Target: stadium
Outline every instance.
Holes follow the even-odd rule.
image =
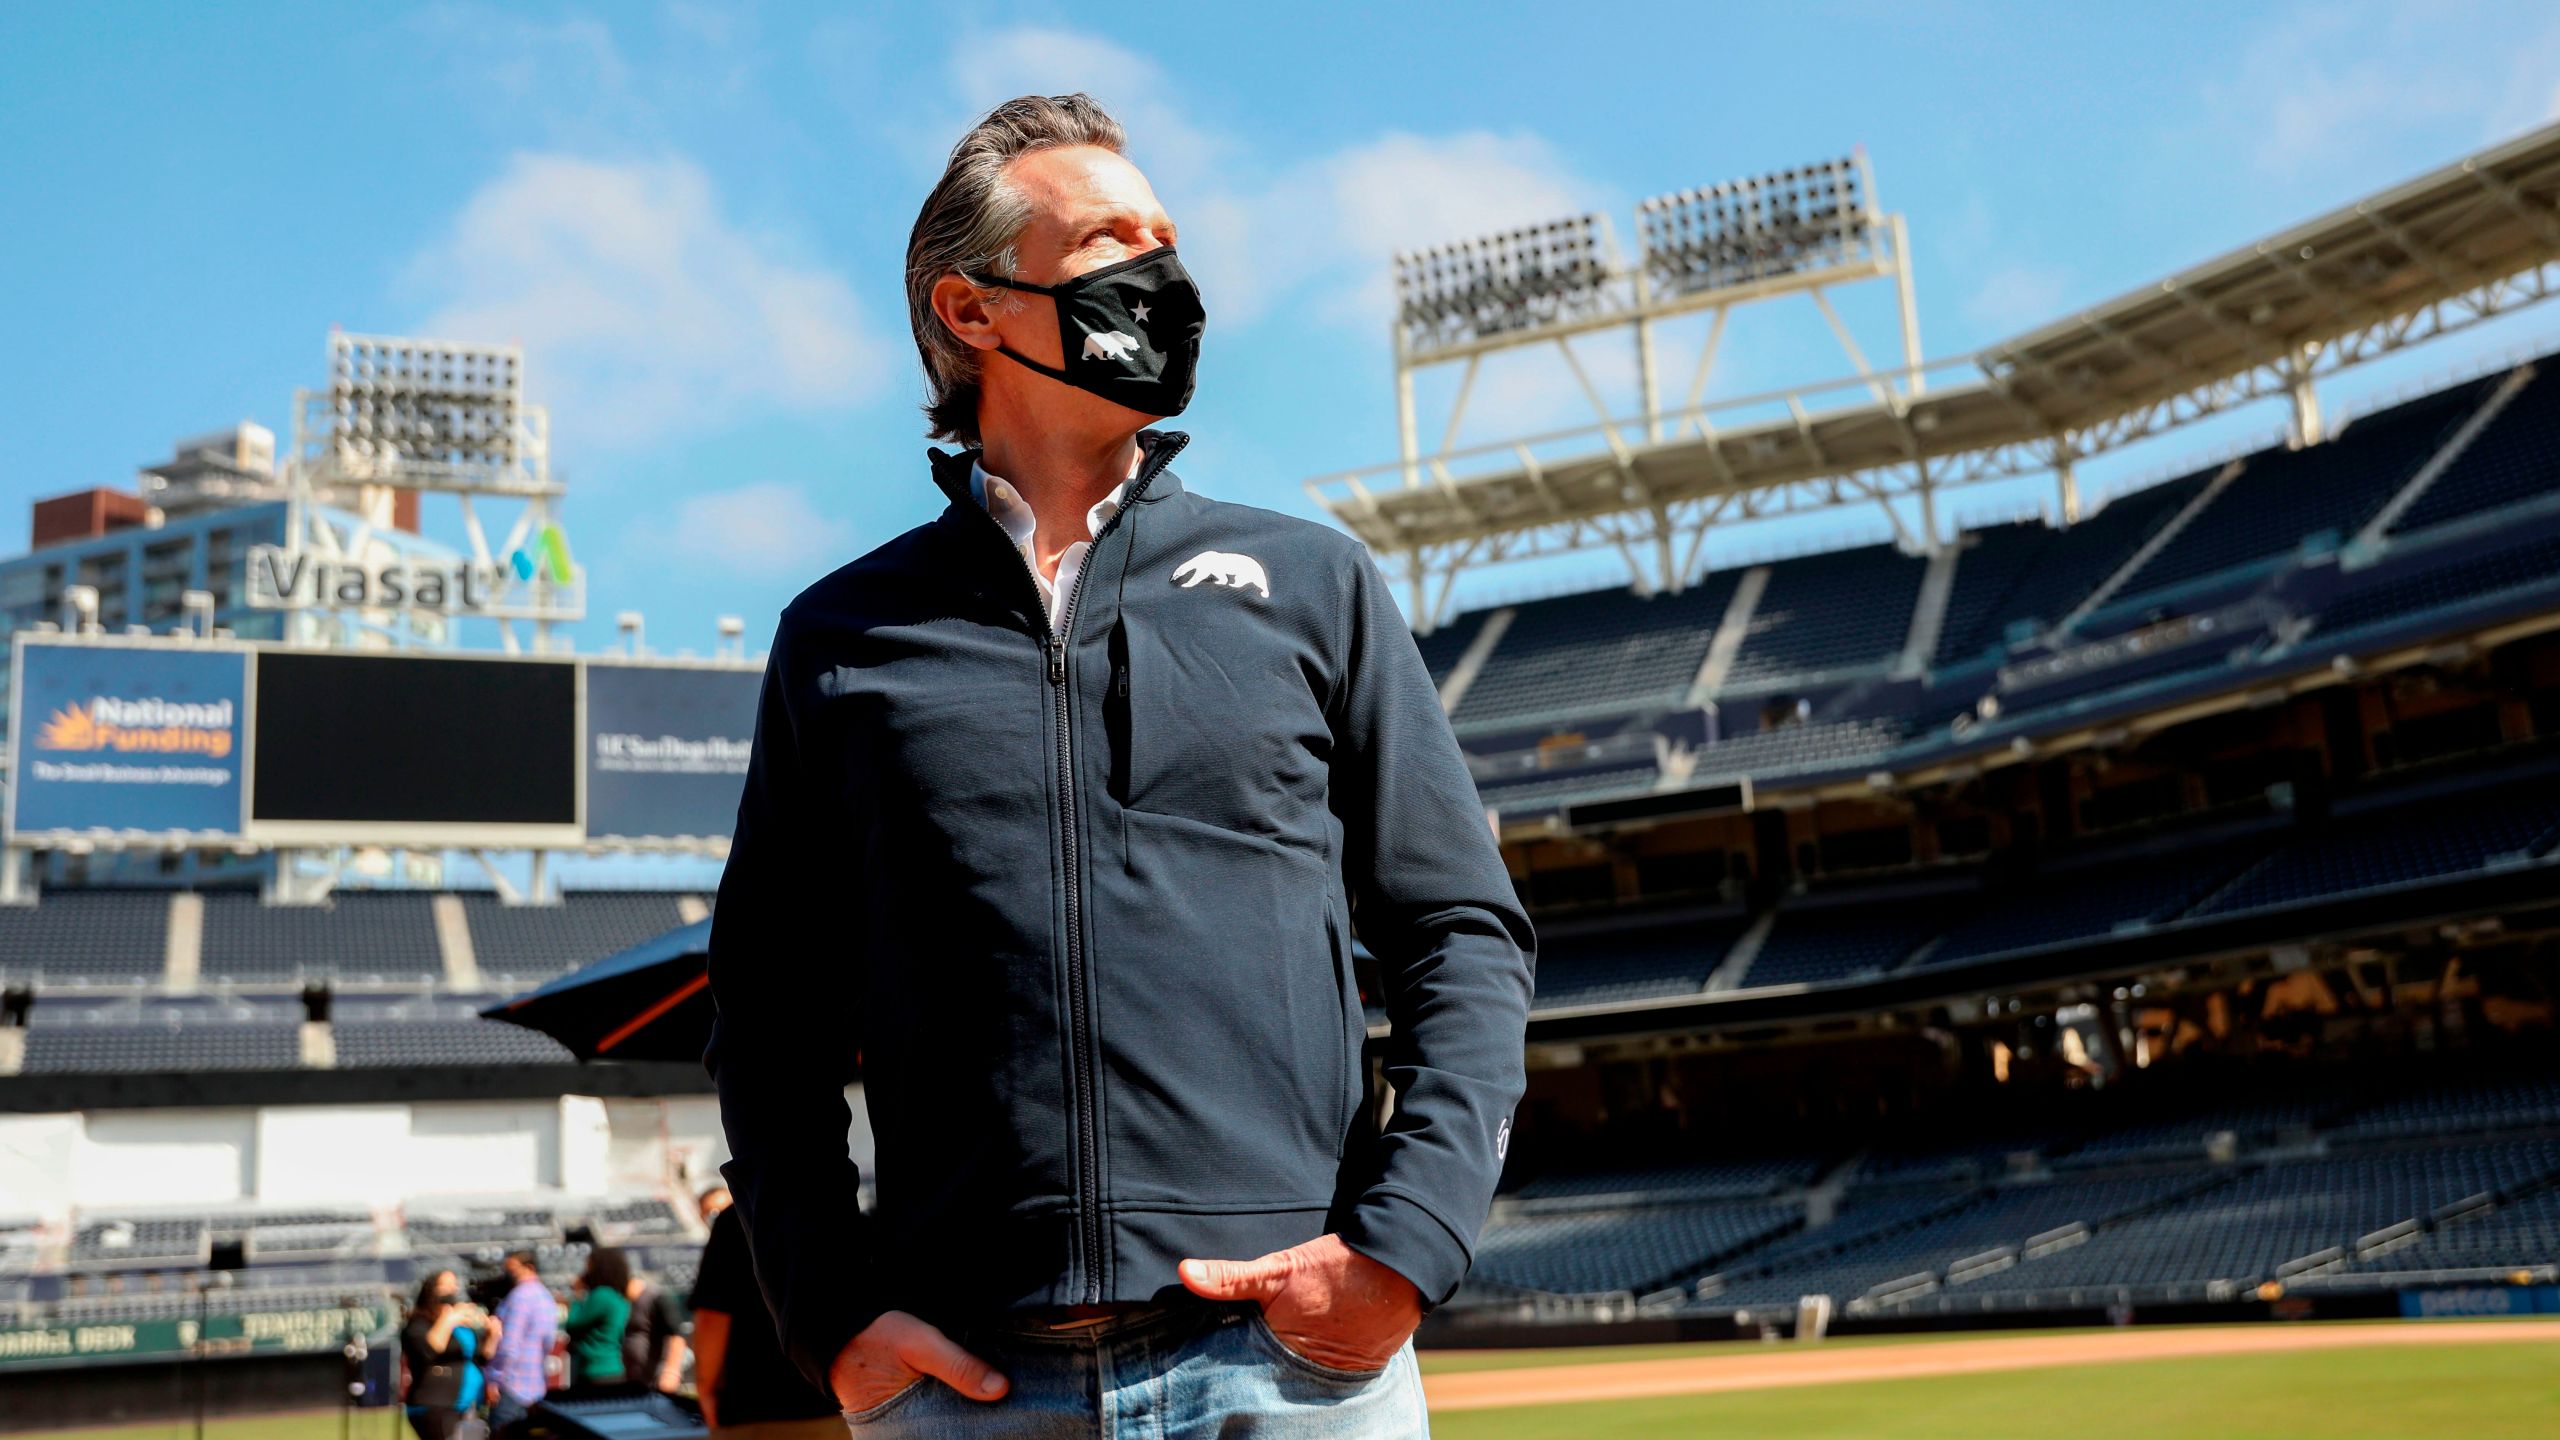
[[[1423,1331],[1447,1434],[1677,1433],[1684,1424],[1789,1423],[1785,1387],[2039,1365],[1951,1349],[2026,1330],[2135,1355],[2229,1358],[2279,1348],[2354,1366],[2358,1321],[2560,1314],[2560,869],[2560,344],[2493,362],[2345,417],[2322,412],[2319,382],[2545,299],[2560,258],[2560,126],[2527,134],[1972,355],[1920,357],[1901,220],[1876,208],[1865,156],[1647,201],[1632,262],[1593,215],[1399,259],[1400,459],[1308,489],[1410,587],[1419,644],[1540,939],[1527,1095],[1469,1282]],[[573,653],[550,636],[587,605],[514,349],[338,332],[285,448],[252,427],[184,443],[132,493],[101,488],[40,503],[30,554],[0,566],[0,621],[12,630],[9,832],[0,908],[0,1431],[232,1415],[245,1435],[381,1397],[387,1329],[419,1275],[534,1248],[556,1276],[607,1243],[680,1292],[702,1239],[691,1201],[726,1154],[702,1069],[681,1058],[597,1060],[489,1013],[544,985],[702,924],[713,889],[565,889],[549,856],[722,856],[762,657],[746,654]],[[1654,350],[1664,326],[1864,280],[1896,284],[1904,360],[1835,382],[1710,402],[1660,396]],[[1623,331],[1644,354],[1644,414],[1471,450],[1422,444],[1414,373]],[[1698,546],[1719,525],[1889,500],[1927,518],[1892,542],[1703,568]],[[1454,608],[1462,571],[1580,549],[1622,554],[1633,584]],[[1941,526],[1941,494],[2030,474],[2052,479],[2047,515]],[[2181,461],[2179,428],[2253,407],[2287,418],[2285,439]],[[2084,505],[2075,467],[2138,446],[2171,472]],[[1600,1345],[1626,1376],[1542,1358],[1506,1393],[1499,1357]],[[419,496],[462,501],[462,542],[422,535]],[[1761,1366],[1735,1410],[1675,1408],[1727,1388],[1720,1364]],[[105,784],[109,751],[168,764]],[[1613,1418],[1533,1408],[1633,1396]],[[494,650],[460,644],[464,617],[502,636]]]

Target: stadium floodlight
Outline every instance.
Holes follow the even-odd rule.
[[[1594,316],[1612,309],[1609,283],[1615,273],[1614,246],[1605,216],[1585,214],[1419,251],[1398,253],[1394,258],[1399,340],[1408,354],[1420,354]]]
[[[1653,295],[1661,298],[1742,287],[1764,280],[1869,260],[1877,250],[1881,218],[1874,206],[1867,161],[1862,154],[1647,199],[1637,209],[1644,270]]]
[[[347,478],[397,482],[401,471],[415,467],[441,473],[512,467],[521,457],[523,394],[521,353],[516,347],[333,333],[329,383],[325,396],[326,444],[339,472]]]
[[[616,620],[617,628],[625,653],[636,656],[645,652],[645,618],[642,612],[635,610],[625,610],[617,613]]]

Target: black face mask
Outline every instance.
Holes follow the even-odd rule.
[[[1038,373],[1151,416],[1168,417],[1181,413],[1192,396],[1205,316],[1196,286],[1169,245],[1090,271],[1049,287],[1005,278],[972,282],[1051,296],[1059,322],[1064,369],[1049,367],[999,344],[999,353]]]

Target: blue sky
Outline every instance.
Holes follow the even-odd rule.
[[[106,5],[0,11],[0,334],[0,546],[22,542],[26,500],[130,476],[175,438],[250,417],[285,432],[292,389],[321,379],[328,328],[522,342],[535,398],[550,404],[571,540],[591,576],[587,647],[605,643],[617,608],[644,608],[657,646],[709,649],[716,614],[743,614],[755,648],[798,587],[934,512],[897,266],[916,206],[970,116],[1011,93],[1087,88],[1117,109],[1176,219],[1212,316],[1184,476],[1208,494],[1313,515],[1302,480],[1394,454],[1383,275],[1391,251],[1596,207],[1628,238],[1638,198],[1868,147],[1886,205],[1910,217],[1926,351],[1952,355],[2028,328],[2549,119],[2560,87],[2560,8],[2537,4],[1556,6],[1120,7],[962,3],[897,11],[797,5]],[[1737,394],[1843,370],[1809,308],[1737,322],[1713,394]],[[2560,332],[2560,314],[2530,313],[2332,385],[2334,407]],[[1587,415],[1553,366],[1489,376],[1471,440]],[[2271,408],[2090,468],[2098,490],[2281,425]],[[1847,511],[1718,539],[1712,559],[1883,534],[1881,516]],[[1607,554],[1484,576],[1477,595],[1622,579]],[[1979,517],[2041,502],[2042,485],[1962,492],[1952,513]],[[1632,365],[1598,352],[1594,372],[1623,401]],[[1842,297],[1874,343],[1884,295]]]

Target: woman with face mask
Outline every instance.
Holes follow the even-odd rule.
[[[497,1325],[484,1311],[462,1299],[458,1278],[452,1270],[437,1270],[423,1279],[401,1338],[401,1349],[409,1377],[405,1413],[419,1440],[458,1440],[478,1403],[482,1386],[475,1356],[484,1353]]]

